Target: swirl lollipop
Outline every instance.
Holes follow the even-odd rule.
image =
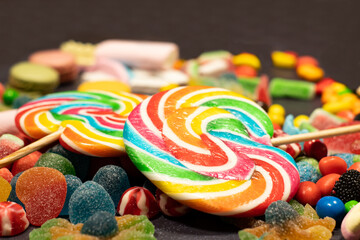
[[[273,133],[272,124],[266,113],[253,102],[236,93],[224,89],[198,86],[182,87],[159,93],[145,100],[132,111],[125,124],[124,131],[124,139],[126,150],[134,164],[160,189],[168,195],[178,201],[195,209],[212,214],[230,216],[253,216],[262,214],[270,203],[277,200],[290,200],[296,192],[300,181],[299,174],[294,161],[290,155],[279,149],[271,146],[270,139]]]
[[[66,148],[72,151],[92,156],[105,157],[117,156],[125,153],[123,138],[123,126],[128,115],[133,109],[138,104],[142,101],[145,96],[131,94],[124,92],[113,92],[107,91],[91,92],[69,91],[50,94],[28,103],[23,106],[19,109],[15,119],[17,127],[26,135],[34,139],[39,139],[43,142],[41,146],[59,138],[61,144]],[[0,164],[4,164],[2,160]],[[33,144],[38,144],[38,141]]]

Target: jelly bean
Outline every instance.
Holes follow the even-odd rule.
[[[268,112],[270,114],[282,115],[283,117],[285,114],[285,109],[282,105],[278,104],[274,104],[270,106]]]
[[[343,218],[345,214],[345,208],[344,204],[339,198],[331,196],[326,196],[324,197],[323,197],[317,202],[316,207],[316,211],[320,218],[329,217],[334,218],[339,224]]]
[[[12,188],[10,184],[7,180],[0,176],[0,202],[8,201],[7,200],[8,198],[12,189]]]
[[[341,175],[346,172],[347,168],[347,166],[346,162],[342,158],[335,156],[329,156],[327,157],[323,157],[319,162],[319,169],[323,176],[328,175],[326,174],[336,173]]]
[[[3,101],[6,105],[11,106],[15,99],[19,96],[19,92],[17,90],[9,88],[8,90],[7,88],[3,94],[2,99],[3,97]]]
[[[354,200],[352,200],[345,203],[345,211],[348,212],[357,204],[358,204],[358,201]]]
[[[258,69],[261,67],[261,63],[259,59],[256,55],[249,53],[242,53],[233,57],[233,64],[238,66],[242,65],[246,65],[252,67],[256,69]]]
[[[320,80],[320,81],[316,83],[316,94],[320,95],[321,94],[322,94],[325,88],[329,86],[336,81],[331,78],[324,78]]]
[[[309,119],[310,118],[306,115],[298,115],[294,120],[294,126],[296,127],[300,127],[301,123],[305,121],[308,121]]]
[[[0,202],[0,236],[13,236],[19,234],[23,232],[28,228],[29,224],[29,222],[26,216],[26,214],[23,208],[19,204],[12,202]]]
[[[244,65],[240,65],[242,66],[237,66],[235,69],[235,73],[237,77],[255,77],[257,76],[257,72],[256,69],[250,66]]]
[[[309,205],[315,206],[321,197],[321,192],[317,185],[315,183],[308,181],[304,181],[306,182],[301,182],[297,193],[296,192],[295,199],[297,200],[304,205],[307,204],[311,204]]]
[[[282,126],[285,120],[285,117],[281,115],[275,114],[269,114],[269,117],[272,122],[281,126]]]
[[[352,164],[348,169],[349,170],[353,170],[351,169],[356,170],[360,172],[360,162],[356,162]]]
[[[269,90],[272,97],[277,98],[283,98],[285,97],[304,100],[313,99],[315,95],[315,84],[311,82],[302,81],[298,80],[294,80],[282,78],[273,78],[270,83],[270,86]]]
[[[309,56],[301,56],[297,58],[297,63],[296,65],[298,66],[307,64],[310,65],[318,66],[319,65],[317,60],[313,57]]]
[[[294,68],[296,63],[297,59],[295,55],[290,53],[278,51],[274,51],[271,55],[272,61],[274,66],[280,68]]]
[[[319,67],[313,65],[307,64],[302,64],[304,65],[299,65],[296,69],[297,75],[301,78],[311,81],[317,81],[321,79],[324,75],[324,70]]]
[[[331,195],[333,187],[334,187],[335,183],[339,179],[341,175],[340,175],[336,173],[333,173],[329,174],[320,178],[316,183],[316,184],[320,190],[322,196],[327,196]]]
[[[24,203],[27,215],[30,223],[35,226],[40,226],[48,220],[57,217],[63,207],[66,197],[66,190],[67,192],[66,181],[64,175],[56,169],[44,167],[34,167],[23,172],[18,179],[16,185],[16,193],[21,202]]]

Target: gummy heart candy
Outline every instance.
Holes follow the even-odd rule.
[[[63,174],[56,169],[44,167],[34,167],[23,172],[18,179],[16,185],[16,195],[25,206],[26,212],[31,225],[40,226],[48,220],[57,217],[61,211],[65,202],[67,189],[66,180]]]

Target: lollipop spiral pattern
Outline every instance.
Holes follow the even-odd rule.
[[[125,152],[123,140],[123,127],[126,119],[129,114],[134,108],[138,104],[143,100],[143,96],[121,92],[104,92],[106,91],[92,92],[69,91],[50,94],[28,103],[20,108],[16,116],[15,121],[18,128],[26,135],[34,139],[38,139],[58,130],[61,126],[65,128],[59,139],[61,144],[69,150],[87,155],[103,157],[117,156]]]
[[[126,151],[138,169],[160,189],[174,199],[192,208],[208,213],[225,216],[251,216],[262,215],[271,202],[279,200],[290,200],[296,193],[300,180],[295,161],[285,152],[270,145],[270,139],[273,133],[272,123],[265,112],[253,102],[236,93],[220,88],[197,86],[177,88],[156,94],[145,100],[132,111],[127,120],[124,127],[124,140]]]

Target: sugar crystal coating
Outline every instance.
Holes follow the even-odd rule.
[[[98,212],[97,212],[89,218],[88,219],[84,224],[81,230],[81,233],[100,237],[109,237],[113,235],[115,235],[118,230],[118,227],[117,222],[112,214],[108,212],[104,211],[100,211]]]
[[[8,170],[10,169],[3,167],[5,168],[0,168],[0,176],[2,177],[10,183],[12,178],[13,178],[13,174]]]
[[[23,157],[14,162],[12,166],[11,171],[14,176],[20,172],[22,172],[33,167],[35,167],[34,166],[42,154],[41,152],[37,151],[35,151]]]
[[[115,206],[117,206],[122,195],[130,186],[129,180],[127,174],[123,168],[113,165],[106,165],[108,166],[101,167],[97,172],[93,178],[93,181],[98,183],[99,184],[104,187],[104,189],[108,192],[111,197],[113,201]]]
[[[87,181],[76,189],[72,195],[69,202],[69,213],[70,221],[75,224],[80,223],[84,223],[90,217],[95,213],[99,211],[106,211],[114,215],[115,215],[115,207],[113,202],[110,196],[102,186],[97,183],[93,181]]]
[[[67,188],[66,199],[62,210],[60,214],[60,216],[69,215],[68,210],[69,212],[69,201],[71,196],[78,187],[82,185],[82,184],[81,180],[77,177],[72,175],[65,175],[66,182],[67,184]]]
[[[65,202],[67,189],[66,184],[66,180],[63,174],[56,169],[44,167],[34,167],[23,172],[18,179],[16,185],[16,193],[20,201],[24,203],[27,215],[30,223],[35,226],[39,226],[48,220],[57,217],[61,211]]]
[[[265,212],[265,221],[270,224],[275,225],[281,225],[290,220],[293,219],[297,218],[299,216],[298,212],[294,210],[291,206],[291,205],[284,201],[280,200],[275,202],[274,202],[269,205]]]
[[[11,185],[10,184],[7,180],[0,176],[0,202],[2,202],[7,201],[9,196],[12,189]]]
[[[29,225],[29,222],[26,216],[26,214],[23,208],[19,204],[12,202],[0,202],[0,236],[13,236],[21,233],[26,230]]]
[[[76,175],[74,167],[70,161],[64,157],[58,154],[52,153],[45,153],[40,156],[40,157],[37,162],[36,161],[35,167],[44,167],[53,168],[59,171],[64,175]]]
[[[24,204],[20,201],[16,194],[16,184],[18,179],[23,172],[19,172],[21,173],[16,174],[12,179],[10,183],[10,184],[12,188],[10,194],[8,198],[8,201],[14,202],[19,204],[20,205],[24,208],[25,208]]]

